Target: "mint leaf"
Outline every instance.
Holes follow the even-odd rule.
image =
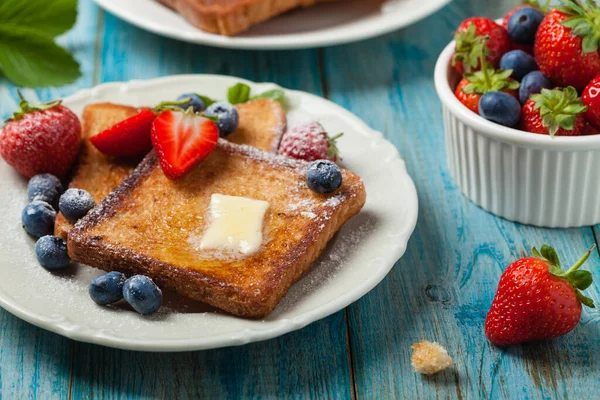
[[[0,3],[0,27],[6,28],[9,25],[15,25],[28,28],[53,37],[57,36],[71,29],[75,23],[77,15],[77,0],[53,0],[50,2],[47,0],[2,0]]]
[[[250,87],[242,83],[239,83],[229,88],[228,93],[228,102],[234,105],[237,104],[244,103],[248,101],[250,97]]]
[[[266,91],[255,96],[251,97],[251,99],[269,98],[278,102],[284,107],[286,106],[285,101],[285,92],[279,89],[274,89],[272,90]]]
[[[206,96],[201,95],[196,93],[196,94],[204,103],[206,107],[208,107],[213,104],[217,102],[217,101],[213,99]]]
[[[60,47],[49,37],[27,28],[0,24],[0,70],[4,76],[19,86],[28,87],[39,87],[58,86],[74,82],[81,74],[78,63],[67,51]]]

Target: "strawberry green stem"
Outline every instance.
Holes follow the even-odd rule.
[[[485,83],[488,88],[492,86],[491,81],[487,67],[486,52],[486,45],[490,37],[486,36],[483,40],[483,45],[481,46],[480,55],[481,70],[482,70]]]
[[[567,275],[579,269],[587,260],[596,246],[596,244],[595,244],[590,247],[590,248],[575,264],[566,271],[565,275]]]

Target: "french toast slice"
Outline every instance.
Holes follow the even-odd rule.
[[[213,152],[179,181],[170,181],[162,172],[155,152],[151,152],[128,178],[85,217],[77,223],[68,235],[68,251],[73,260],[109,271],[115,270],[130,274],[143,274],[151,277],[162,287],[173,289],[183,296],[204,302],[238,316],[260,318],[269,314],[276,306],[292,284],[306,271],[345,222],[360,211],[366,199],[366,192],[361,179],[350,171],[342,170],[343,185],[331,195],[323,195],[310,191],[305,181],[306,162],[267,153],[246,145],[236,145],[221,139]],[[256,253],[244,256],[240,254],[200,249],[200,243],[209,223],[209,204],[213,194],[238,196],[267,201],[269,206],[264,218],[262,245]]]
[[[317,3],[336,0],[208,0],[158,0],[163,4],[179,13],[193,25],[202,30],[213,33],[230,36],[243,32],[252,26],[295,8],[311,6]]]
[[[135,114],[139,110],[133,107],[108,103],[99,103],[87,106],[83,114],[82,147],[77,166],[69,187],[83,189],[89,192],[97,203],[127,178],[143,157],[124,159],[106,156],[97,150],[90,142],[89,138]],[[257,99],[236,105],[239,115],[239,128],[226,138],[230,141],[241,144],[248,144],[267,151],[276,152],[283,134],[286,128],[286,112],[279,103],[271,99]],[[66,240],[72,225],[60,212],[55,220],[55,235]]]

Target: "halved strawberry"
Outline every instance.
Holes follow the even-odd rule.
[[[219,131],[217,126],[212,120],[192,112],[174,111],[163,111],[154,121],[151,132],[152,143],[158,155],[162,169],[166,176],[173,180],[177,180],[187,173],[192,167],[205,158],[213,151],[219,138]]]
[[[90,138],[90,142],[102,153],[111,156],[133,156],[143,154],[151,150],[152,144],[150,137],[150,131],[156,116],[155,112],[150,109],[143,109],[137,114],[118,123],[110,128],[95,135]]]

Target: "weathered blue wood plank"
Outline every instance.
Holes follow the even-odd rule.
[[[296,398],[351,398],[351,388],[345,313],[340,312],[301,331],[273,340],[241,347],[201,352],[174,354],[153,354],[122,351],[84,344],[77,344],[73,366],[73,397],[110,399],[136,397],[189,398],[291,397]],[[257,81],[274,81],[288,87],[319,93],[321,88],[317,51],[275,52],[258,52],[222,50],[187,44],[159,37],[128,25],[111,16],[105,17],[100,81],[117,81],[149,78],[173,74],[208,72],[233,75]]]
[[[31,325],[0,309],[0,325],[2,329],[0,337],[0,397],[8,399],[54,399],[63,399],[68,397],[70,382],[70,369],[73,349],[69,340]],[[76,27],[60,39],[61,44],[65,45],[82,64],[83,77],[73,84],[59,89],[24,90],[26,97],[32,100],[38,99],[44,101],[67,95],[80,88],[91,86],[95,59],[97,8],[89,1],[81,1],[79,5],[79,18]],[[18,104],[15,87],[5,81],[0,81],[0,116],[4,118],[11,114]],[[19,216],[9,216],[15,219]]]
[[[553,244],[565,260],[575,260],[595,241],[591,229],[551,230],[522,226],[495,217],[478,208],[460,194],[447,172],[440,105],[432,82],[433,68],[437,56],[450,39],[452,31],[464,17],[478,14],[496,17],[516,2],[487,2],[458,0],[438,14],[401,32],[358,44],[326,49],[324,62],[328,93],[333,100],[354,112],[375,128],[382,131],[400,150],[416,183],[420,198],[420,215],[417,227],[406,254],[383,283],[350,308],[350,330],[356,374],[357,397],[362,398],[496,398],[529,399],[577,397],[599,392],[598,363],[593,357],[600,352],[600,342],[595,339],[600,326],[598,313],[585,311],[581,324],[569,336],[544,343],[514,347],[504,350],[491,347],[483,335],[483,324],[500,275],[506,266],[531,248],[547,242]],[[410,364],[410,345],[422,339],[437,340],[446,346],[456,363],[456,367],[434,377],[426,378],[414,373]],[[595,253],[588,266],[597,275],[600,271],[600,261]],[[597,302],[600,298],[600,284],[588,292]]]

